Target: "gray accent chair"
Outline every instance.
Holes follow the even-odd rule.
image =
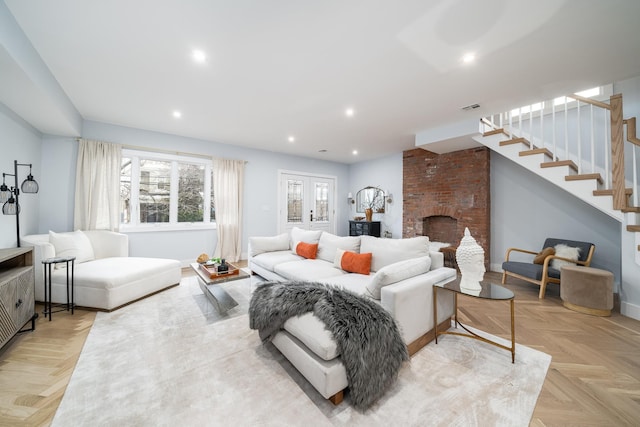
[[[576,247],[580,248],[579,257],[576,265],[589,267],[596,247],[593,243],[555,238],[547,238],[544,243],[540,252],[516,248],[509,248],[506,253],[505,260],[502,265],[503,272],[502,281],[505,285],[507,276],[511,276],[536,284],[540,287],[539,298],[543,299],[545,295],[546,287],[548,283],[555,283],[560,284],[561,271],[551,267],[551,260],[558,259],[574,262],[574,261],[554,255],[550,255],[546,256],[541,264],[535,264],[532,260],[528,262],[510,261],[511,252],[519,252],[536,256],[546,248],[553,248],[559,244],[564,244],[570,247]]]

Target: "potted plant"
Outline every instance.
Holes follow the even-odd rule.
[[[372,218],[373,212],[384,213],[384,191],[377,187],[367,187],[362,190],[363,194],[360,199],[361,203],[361,207],[365,209],[364,210],[366,221],[371,222]]]

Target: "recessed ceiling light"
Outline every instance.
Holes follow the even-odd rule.
[[[462,59],[463,63],[467,64],[471,63],[475,61],[475,53],[467,53],[463,55]]]
[[[295,137],[293,136],[289,136],[288,139],[289,142],[291,143],[295,142]]]
[[[206,55],[204,51],[196,49],[197,50],[193,50],[192,55],[193,60],[198,63],[204,63],[206,60]]]
[[[174,118],[181,118],[182,114],[180,111],[175,110],[172,114]]]
[[[352,108],[347,108],[345,111],[345,115],[348,117],[353,117],[355,113],[355,110]]]
[[[357,150],[353,150],[352,153],[353,155],[357,155],[358,153],[358,151]]]

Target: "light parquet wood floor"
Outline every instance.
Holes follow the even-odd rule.
[[[573,312],[562,306],[557,285],[549,285],[546,299],[539,301],[537,286],[510,278],[506,286],[516,294],[516,342],[553,355],[553,359],[531,422],[531,426],[640,426],[640,322],[615,313],[608,319]],[[55,313],[52,323],[42,317],[37,320],[36,331],[19,335],[12,343],[0,351],[0,426],[48,426],[59,404],[96,314],[92,311],[76,310],[75,315],[65,312]],[[459,304],[461,320],[473,326],[509,340],[509,312],[507,303],[483,301],[474,298],[460,297]],[[485,277],[499,284],[500,274],[488,272]]]

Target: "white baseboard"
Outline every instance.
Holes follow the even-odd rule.
[[[621,302],[620,309],[622,315],[628,317],[638,320],[640,320],[640,306],[635,304],[633,304],[626,302]]]

